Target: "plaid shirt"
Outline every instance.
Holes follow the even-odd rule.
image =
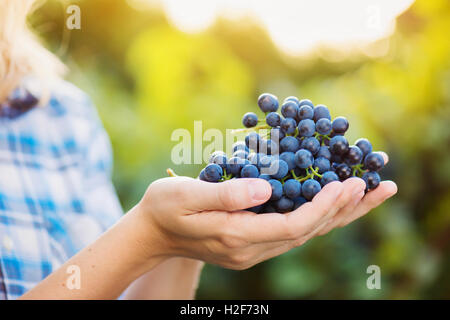
[[[51,98],[47,106],[34,108],[14,118],[0,117],[0,299],[16,299],[34,286],[81,249],[94,240],[121,216],[122,211],[110,179],[112,160],[110,142],[90,101],[79,89],[63,81],[53,85],[51,89]]]

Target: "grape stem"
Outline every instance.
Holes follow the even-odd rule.
[[[166,169],[167,174],[171,177],[176,177],[178,176],[174,171],[173,169],[169,168]]]

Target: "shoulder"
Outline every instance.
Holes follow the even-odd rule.
[[[51,115],[56,117],[61,116],[70,116],[86,118],[97,121],[99,117],[90,97],[82,90],[70,82],[63,80],[56,80],[50,83],[48,91],[49,91],[48,110]]]

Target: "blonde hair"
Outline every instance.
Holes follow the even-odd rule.
[[[37,77],[40,83],[45,85],[50,79],[61,76],[65,71],[65,66],[51,53],[42,46],[36,37],[30,30],[27,24],[27,16],[35,7],[35,0],[0,0],[0,102],[4,101],[12,91],[18,86],[25,76],[30,76]]]

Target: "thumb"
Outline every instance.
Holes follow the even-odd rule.
[[[225,211],[234,211],[246,209],[255,206],[259,205],[267,201],[271,195],[271,187],[269,183],[262,179],[235,179],[220,183],[210,183],[198,180],[191,180],[185,184],[182,181],[179,186],[184,194],[183,198],[186,209],[193,211],[218,210]]]

